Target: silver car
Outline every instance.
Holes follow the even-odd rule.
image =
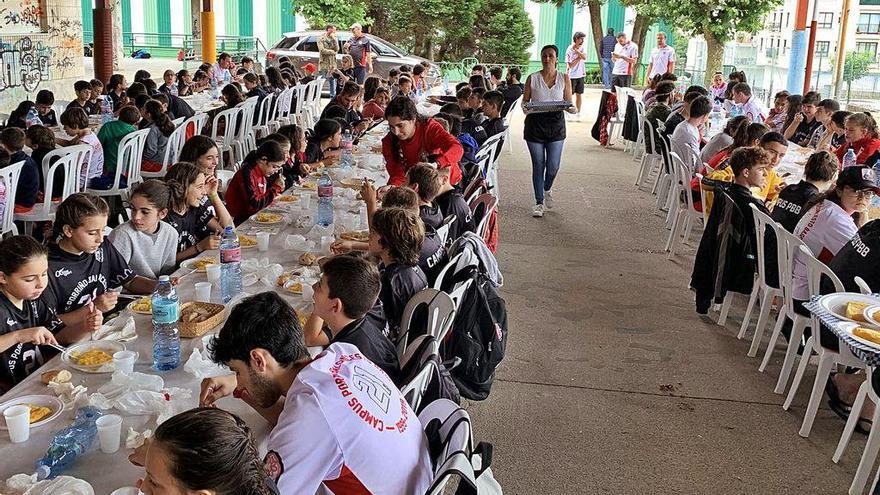
[[[298,68],[308,63],[313,63],[317,67],[319,63],[318,39],[323,35],[324,31],[315,30],[289,33],[285,33],[283,39],[267,52],[266,59],[266,67],[278,66],[280,59],[286,58]],[[407,65],[411,66],[426,61],[430,63],[425,79],[431,84],[440,79],[440,71],[437,65],[424,58],[408,54],[402,49],[383,39],[367,34],[367,38],[370,40],[374,54],[373,62],[374,74],[387,79],[390,70],[398,68],[402,65]],[[343,45],[352,38],[352,32],[339,30],[336,34],[339,46],[337,57],[337,66],[341,66],[341,60],[344,53]]]

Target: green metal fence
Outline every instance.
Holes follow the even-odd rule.
[[[123,32],[123,50],[126,57],[128,57],[137,50],[143,49],[155,58],[178,58],[182,50],[184,54],[184,68],[188,61],[201,63],[201,39],[187,34],[161,33],[145,33]],[[228,52],[236,61],[245,56],[249,56],[255,60],[260,61],[265,56],[266,48],[258,38],[242,36],[216,36],[217,52]],[[92,43],[93,38],[93,31],[83,31],[83,38],[84,44]]]

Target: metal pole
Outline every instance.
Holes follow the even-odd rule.
[[[809,5],[808,0],[797,0],[797,4],[794,29],[792,33],[791,42],[790,60],[788,70],[787,85],[787,90],[793,94],[797,94],[802,88],[804,84],[803,77],[806,64],[805,56],[806,34],[806,28]]]
[[[98,0],[92,12],[92,16],[94,29],[94,77],[107,84],[113,72],[113,61],[114,57],[113,38],[113,23],[112,6],[109,0]]]
[[[834,92],[833,94],[839,97],[840,91],[840,86],[843,73],[843,69],[845,53],[845,48],[848,26],[850,6],[850,0],[844,0],[842,8],[841,17],[840,29],[837,47],[837,55],[835,61],[833,84]]]
[[[802,94],[806,94],[809,90],[815,47],[817,27],[818,4],[818,0],[814,0],[812,18],[810,25],[810,30],[807,48],[807,54],[803,90]]]

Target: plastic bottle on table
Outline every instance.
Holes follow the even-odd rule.
[[[211,96],[213,100],[215,100],[219,99],[220,93],[216,80],[212,77],[210,80],[211,88]]]
[[[220,246],[221,282],[221,294],[223,303],[227,303],[242,292],[241,252],[240,245],[237,235],[232,226],[227,226],[222,235]]]
[[[179,313],[179,299],[175,289],[168,276],[161,276],[156,290],[151,297],[152,309],[153,337],[153,368],[158,371],[165,371],[177,368],[180,363],[180,341],[178,325]]]
[[[333,195],[333,187],[332,180],[326,168],[323,168],[321,176],[318,181],[318,195],[319,199],[316,223],[325,227],[333,224],[333,205],[332,201]]]
[[[92,406],[86,406],[77,410],[74,423],[60,430],[55,433],[44,456],[37,461],[35,472],[39,480],[60,475],[76,458],[88,451],[91,447],[97,434],[96,420],[103,415],[100,410]]]
[[[102,96],[100,103],[101,119],[102,125],[111,122],[113,119],[113,105],[111,100],[109,96]]]
[[[844,169],[853,166],[857,166],[857,159],[854,151],[851,147],[843,157],[842,166]]]
[[[341,164],[343,168],[350,168],[353,164],[353,157],[352,153],[353,143],[353,139],[350,130],[346,129],[342,136],[341,145],[342,149]]]
[[[172,84],[170,87],[170,93],[175,96],[178,96],[179,94],[178,88],[176,84]]]
[[[39,115],[35,105],[27,112],[25,123],[28,128],[34,125],[41,125],[43,124],[39,116]]]

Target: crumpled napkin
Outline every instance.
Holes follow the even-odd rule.
[[[31,475],[25,474],[16,474],[6,480],[6,489],[1,493],[7,493],[11,495],[52,495],[56,494],[73,495],[95,495],[94,489],[88,482],[74,477],[63,475],[50,479],[38,481],[36,474]]]
[[[241,266],[243,274],[242,281],[242,286],[250,286],[256,284],[259,280],[267,287],[273,287],[277,279],[283,272],[283,267],[277,263],[270,263],[269,258],[263,258],[259,260],[253,259],[247,259],[241,262]]]
[[[139,432],[130,427],[129,427],[125,442],[125,447],[128,449],[134,449],[138,448],[143,445],[146,439],[152,437],[152,430],[148,429],[144,430],[143,432]]]
[[[311,252],[316,250],[316,241],[308,240],[305,236],[297,234],[291,234],[286,237],[285,244],[286,248],[289,250],[305,252]]]
[[[109,321],[93,334],[93,340],[107,340],[123,342],[134,340],[138,337],[133,316],[120,316]]]
[[[334,230],[334,225],[332,224],[326,227],[316,224],[308,232],[305,237],[310,240],[315,242],[320,243],[322,237],[327,236],[333,236]]]
[[[225,375],[232,373],[228,367],[215,363],[207,357],[207,352],[204,357],[198,348],[194,348],[187,361],[184,366],[184,371],[194,375],[196,379],[200,380],[206,378]]]
[[[86,399],[87,387],[80,385],[75,386],[69,382],[62,383],[50,382],[48,386],[62,402],[65,409],[67,409],[76,406],[80,398]]]

